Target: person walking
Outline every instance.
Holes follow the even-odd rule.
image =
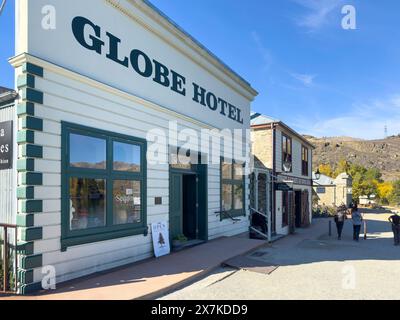
[[[334,220],[336,224],[337,232],[338,236],[338,240],[341,240],[342,233],[345,221],[347,217],[346,216],[346,211],[347,209],[345,205],[343,204],[339,207],[338,207],[337,211],[334,217]]]
[[[351,211],[352,213],[353,231],[353,240],[358,242],[361,229],[362,221],[363,221],[363,217],[361,213],[358,209],[358,207],[356,204],[352,207]]]
[[[389,219],[388,219],[392,226],[392,230],[394,235],[394,244],[395,246],[399,246],[400,244],[400,217],[396,212],[395,214],[389,217]]]

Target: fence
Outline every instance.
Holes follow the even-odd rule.
[[[8,224],[0,224],[0,293],[16,293],[18,286],[18,276],[17,270],[18,266],[17,253],[17,226]]]

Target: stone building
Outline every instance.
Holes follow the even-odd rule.
[[[254,158],[255,168],[270,169],[272,186],[271,191],[271,228],[272,234],[285,235],[292,232],[297,228],[308,226],[311,222],[312,182],[311,170],[312,160],[312,151],[314,147],[310,142],[283,122],[261,114],[253,113],[251,117],[251,129],[252,151]]]
[[[334,179],[322,174],[320,176],[318,180],[313,172],[313,188],[317,199],[318,205],[325,206],[339,206],[344,203],[348,208],[352,202],[352,178],[345,172],[340,174]]]

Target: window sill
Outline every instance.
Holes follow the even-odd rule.
[[[220,216],[220,221],[228,220],[232,218],[234,219],[237,218],[244,217],[246,216],[246,212],[243,210],[236,211],[238,210],[234,211],[230,211],[228,212],[230,216],[229,216],[222,214]]]
[[[67,238],[61,239],[61,251],[64,252],[66,251],[68,247],[76,246],[86,244],[98,242],[115,239],[132,236],[137,235],[141,235],[148,236],[148,230],[147,226],[144,227],[139,227],[134,229],[130,229],[117,231],[107,232],[96,234],[91,235]]]

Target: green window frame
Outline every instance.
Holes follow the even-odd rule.
[[[220,217],[221,221],[233,217],[246,216],[246,202],[245,200],[246,194],[245,175],[243,174],[245,167],[245,163],[240,163],[236,161],[225,161],[224,158],[221,158],[220,165],[220,204],[221,212]],[[223,198],[224,200],[224,190],[225,186],[229,190],[230,188],[231,198],[231,208],[226,210]],[[242,193],[242,208],[235,208],[235,189],[241,189]],[[235,177],[235,166],[240,165],[242,170],[241,178]],[[230,178],[224,177],[224,165],[231,166],[231,167],[228,171]],[[227,211],[229,215],[223,214],[222,211]]]
[[[143,139],[97,129],[66,122],[62,122],[62,196],[61,200],[62,212],[62,222],[61,247],[63,251],[72,246],[143,234],[145,237],[148,233],[147,222],[147,168],[146,163],[147,141]],[[96,227],[72,230],[71,225],[71,215],[70,184],[71,178],[105,180],[105,212],[104,225]],[[105,141],[106,150],[105,157],[106,169],[76,167],[70,165],[70,136],[71,134],[100,139]],[[135,186],[140,182],[140,211],[140,222],[128,222],[124,224],[118,224],[114,223],[114,191],[113,189],[115,181],[126,181],[135,182]],[[114,169],[114,142],[128,145],[132,145],[140,148],[140,171],[118,171]]]

